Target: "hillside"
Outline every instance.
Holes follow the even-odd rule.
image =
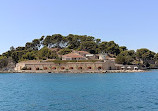
[[[0,56],[0,60],[6,59],[6,63],[7,65],[7,61],[13,61],[8,63],[7,69],[11,69],[12,68],[9,68],[14,66],[13,64],[21,61],[32,60],[61,60],[61,56],[70,53],[74,50],[79,51],[86,51],[92,54],[108,53],[110,55],[114,55],[112,56],[116,58],[116,63],[121,64],[127,65],[130,64],[137,64],[143,66],[141,67],[153,68],[157,67],[158,59],[158,54],[145,48],[139,49],[136,51],[132,50],[128,50],[126,46],[120,46],[116,43],[113,41],[108,41],[110,42],[105,41],[101,41],[101,39],[98,39],[94,37],[85,35],[76,35],[70,34],[66,36],[64,36],[60,34],[55,34],[53,35],[43,36],[38,39],[35,39],[31,41],[33,42],[28,42],[24,45],[26,46],[20,47],[20,46],[15,48],[12,46],[9,51],[5,52],[1,55]],[[5,64],[2,70],[5,70],[6,65]]]

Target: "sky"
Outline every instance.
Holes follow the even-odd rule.
[[[44,36],[56,34],[61,34],[65,36],[69,34],[87,35],[102,39],[102,41],[114,41],[121,46],[126,46],[129,50],[133,49],[134,50],[142,48],[147,48],[153,51],[158,52],[158,6],[158,0],[0,0],[0,54],[10,49],[11,46],[17,47],[18,46],[24,46],[26,42],[29,42],[36,38],[39,38],[44,35]]]

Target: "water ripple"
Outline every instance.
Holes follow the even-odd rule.
[[[158,111],[158,94],[157,96],[158,88],[158,71],[154,71],[149,73],[120,74],[122,73],[116,74],[12,74],[0,75],[0,111]]]

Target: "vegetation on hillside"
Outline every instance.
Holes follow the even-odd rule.
[[[8,59],[4,56],[0,56],[0,68],[6,67],[8,64]]]
[[[152,62],[156,63],[153,65],[158,66],[158,52],[157,54],[153,52],[148,49],[142,48],[144,49],[139,49],[135,52],[134,50],[128,50],[127,47],[123,46],[119,46],[118,44],[113,41],[108,41],[110,42],[105,41],[101,41],[101,39],[96,39],[95,37],[84,35],[77,35],[69,34],[68,36],[64,36],[60,34],[55,34],[53,35],[43,36],[38,39],[35,39],[31,41],[33,42],[28,42],[22,47],[16,47],[18,48],[11,47],[10,50],[0,55],[0,61],[3,65],[4,60],[11,57],[16,63],[21,61],[28,60],[44,60],[51,59],[60,60],[61,55],[67,54],[71,52],[73,51],[71,50],[78,50],[87,51],[93,54],[106,53],[113,54],[116,58],[116,63],[123,64],[137,64],[141,65],[145,67],[150,67],[152,64]],[[54,50],[50,50],[53,48],[57,48],[61,49],[58,52]]]

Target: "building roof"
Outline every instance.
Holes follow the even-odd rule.
[[[91,54],[89,52],[85,51],[78,51],[79,54]]]
[[[129,68],[131,68],[131,66],[126,67]]]
[[[90,56],[91,57],[95,55],[93,54],[86,54],[86,57]]]
[[[74,58],[86,58],[81,55],[77,53],[70,53],[65,55],[64,55],[61,57]]]
[[[125,65],[121,64],[115,64],[115,66],[118,66],[123,67]]]
[[[57,52],[61,49],[59,48],[50,48],[51,51],[53,51]]]
[[[111,60],[115,60],[117,58],[113,58],[109,56],[106,56],[106,59]]]

